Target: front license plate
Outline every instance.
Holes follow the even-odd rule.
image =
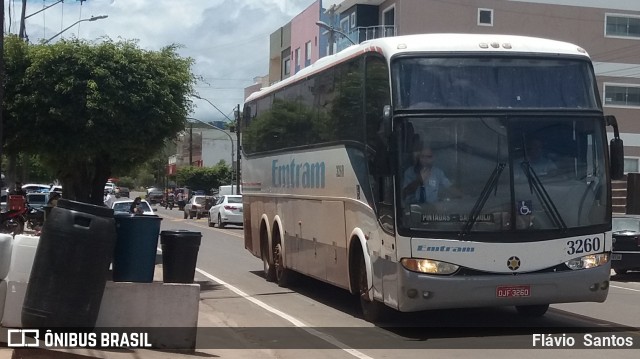
[[[622,260],[622,254],[618,253],[612,253],[611,256],[611,260]]]
[[[500,298],[517,297],[529,297],[531,292],[529,285],[519,285],[517,286],[500,286],[496,287],[496,296]]]

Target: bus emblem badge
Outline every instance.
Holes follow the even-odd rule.
[[[521,262],[519,258],[515,256],[513,256],[509,258],[507,262],[507,266],[510,270],[514,271],[520,268],[520,266]]]

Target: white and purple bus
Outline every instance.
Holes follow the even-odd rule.
[[[542,316],[552,303],[603,302],[608,294],[611,246],[611,179],[622,175],[622,146],[615,118],[604,115],[592,64],[586,51],[576,45],[538,38],[497,35],[427,34],[383,38],[365,42],[320,60],[287,79],[252,94],[246,99],[242,121],[242,162],[245,248],[263,260],[266,279],[285,286],[297,272],[339,286],[360,297],[365,319],[376,322],[386,306],[405,312],[431,309],[514,305],[522,315]],[[606,128],[612,125],[615,135],[608,147]],[[427,172],[420,171],[422,157],[430,157]],[[426,197],[411,194],[418,189],[429,193]]]

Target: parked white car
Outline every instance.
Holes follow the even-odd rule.
[[[228,224],[243,225],[243,210],[242,195],[222,195],[218,200],[215,205],[211,207],[209,211],[208,224],[212,228],[216,223],[219,228],[223,228]]]
[[[21,187],[26,193],[41,192],[39,193],[45,192],[49,192],[51,186],[50,185],[42,184],[26,184]]]
[[[126,198],[118,198],[113,201],[110,208],[114,210],[114,212],[124,212],[128,213],[132,203],[133,203],[134,199]],[[154,211],[146,200],[142,200],[140,204],[143,210],[143,215],[155,215]]]

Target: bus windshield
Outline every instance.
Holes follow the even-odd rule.
[[[401,57],[395,60],[392,65],[395,95],[394,105],[396,110],[445,109],[483,108],[488,109],[533,108],[599,109],[593,74],[588,61],[575,59],[495,57],[489,57]]]
[[[601,126],[601,117],[570,115],[539,116],[531,115],[508,116],[482,116],[411,117],[400,123],[400,163],[398,177],[399,224],[403,230],[449,232],[457,235],[485,232],[516,232],[546,230],[561,233],[574,229],[607,224],[608,191],[606,183],[605,148],[606,137]]]

